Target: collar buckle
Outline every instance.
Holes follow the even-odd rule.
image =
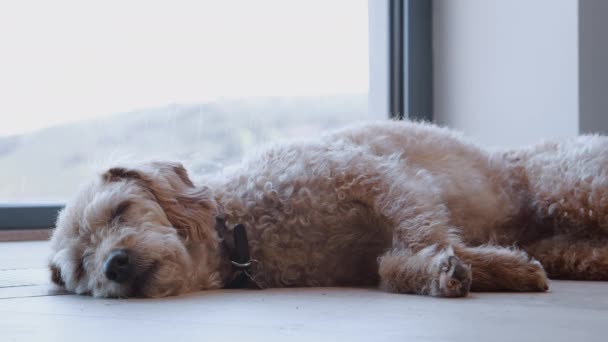
[[[216,229],[222,239],[224,248],[229,256],[232,267],[235,272],[233,279],[225,286],[228,288],[247,288],[252,284],[261,289],[264,288],[250,273],[250,269],[253,263],[260,264],[257,260],[251,258],[250,255],[247,233],[244,224],[238,224],[232,229],[233,239],[233,243],[231,243],[225,239],[229,232],[224,219],[218,217],[216,220]]]
[[[244,269],[244,270],[248,269],[251,265],[252,264],[251,260],[245,263],[239,263],[233,260],[231,260],[231,263],[235,268],[240,269]]]

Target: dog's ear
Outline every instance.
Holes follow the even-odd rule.
[[[141,173],[135,170],[129,169],[122,167],[113,167],[108,170],[102,175],[102,179],[107,182],[114,182],[127,179],[142,179]]]
[[[199,188],[195,187],[184,167],[178,163],[161,163],[158,162],[150,164],[156,175],[162,179],[155,180],[147,185],[155,195],[157,200],[165,212],[169,220],[180,236],[187,240],[198,241],[208,241],[216,236],[214,229],[215,223],[216,206],[210,189],[206,187]]]
[[[131,169],[120,167],[111,168],[103,174],[103,180],[109,182],[125,180],[133,180],[149,192],[163,209],[167,217],[180,236],[187,240],[200,241],[214,238],[215,213],[216,209],[210,189],[195,187],[186,170],[180,163],[164,162],[153,162],[141,166],[137,169]]]
[[[169,220],[177,231],[180,236],[187,240],[198,241],[208,241],[216,236],[214,229],[215,223],[215,204],[210,198],[208,189],[196,190],[198,189],[186,189],[176,196],[176,201],[166,201],[160,202]]]
[[[65,286],[64,280],[63,280],[60,269],[55,265],[53,264],[49,265],[49,266],[51,273],[51,278],[52,282],[59,286]]]
[[[193,183],[190,179],[186,170],[181,163],[161,162],[154,162],[150,164],[158,169],[165,170],[169,172],[173,172],[185,185],[190,187],[194,187]]]

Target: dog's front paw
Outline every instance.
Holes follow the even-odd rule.
[[[457,257],[453,255],[444,255],[440,257],[438,265],[438,273],[437,277],[433,282],[431,295],[442,297],[463,297],[467,295],[471,287],[472,277],[471,266],[465,264]]]

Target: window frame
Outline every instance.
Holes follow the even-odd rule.
[[[432,0],[390,0],[389,19],[390,32],[389,37],[390,41],[389,46],[389,75],[390,117],[397,119],[408,119],[416,121],[433,121],[433,62],[432,39]]]
[[[55,203],[50,204],[30,203],[4,203],[0,205],[0,230],[19,230],[42,229],[52,229],[55,223],[59,211],[63,208],[63,204]]]
[[[369,43],[370,61],[369,111],[385,112],[388,118],[433,121],[432,26],[432,0],[368,0],[369,20]],[[0,231],[13,230],[53,229],[58,213],[65,206],[60,203],[41,204],[37,203],[0,203]]]

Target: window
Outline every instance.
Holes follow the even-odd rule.
[[[101,1],[94,3],[65,0],[43,1],[24,0],[0,4],[0,91],[3,95],[0,108],[4,120],[0,130],[0,228],[49,226],[57,209],[98,166],[127,159],[159,159],[184,161],[193,173],[213,172],[240,159],[246,152],[263,143],[288,138],[306,137],[356,121],[388,118],[389,28],[395,26],[389,10],[396,8],[406,12],[411,1],[325,0],[268,0],[250,1],[180,0],[156,2],[142,1]]]
[[[303,137],[356,120],[374,118],[367,106],[368,71],[367,0],[295,1],[272,0],[250,1],[104,1],[93,4],[75,1],[11,1],[0,5],[0,32],[3,48],[0,112],[7,117],[0,129],[0,200],[5,201],[65,201],[96,164],[127,158],[146,159],[150,158],[191,161],[197,171],[214,171],[227,163],[234,162],[255,145],[268,141],[290,137]]]

